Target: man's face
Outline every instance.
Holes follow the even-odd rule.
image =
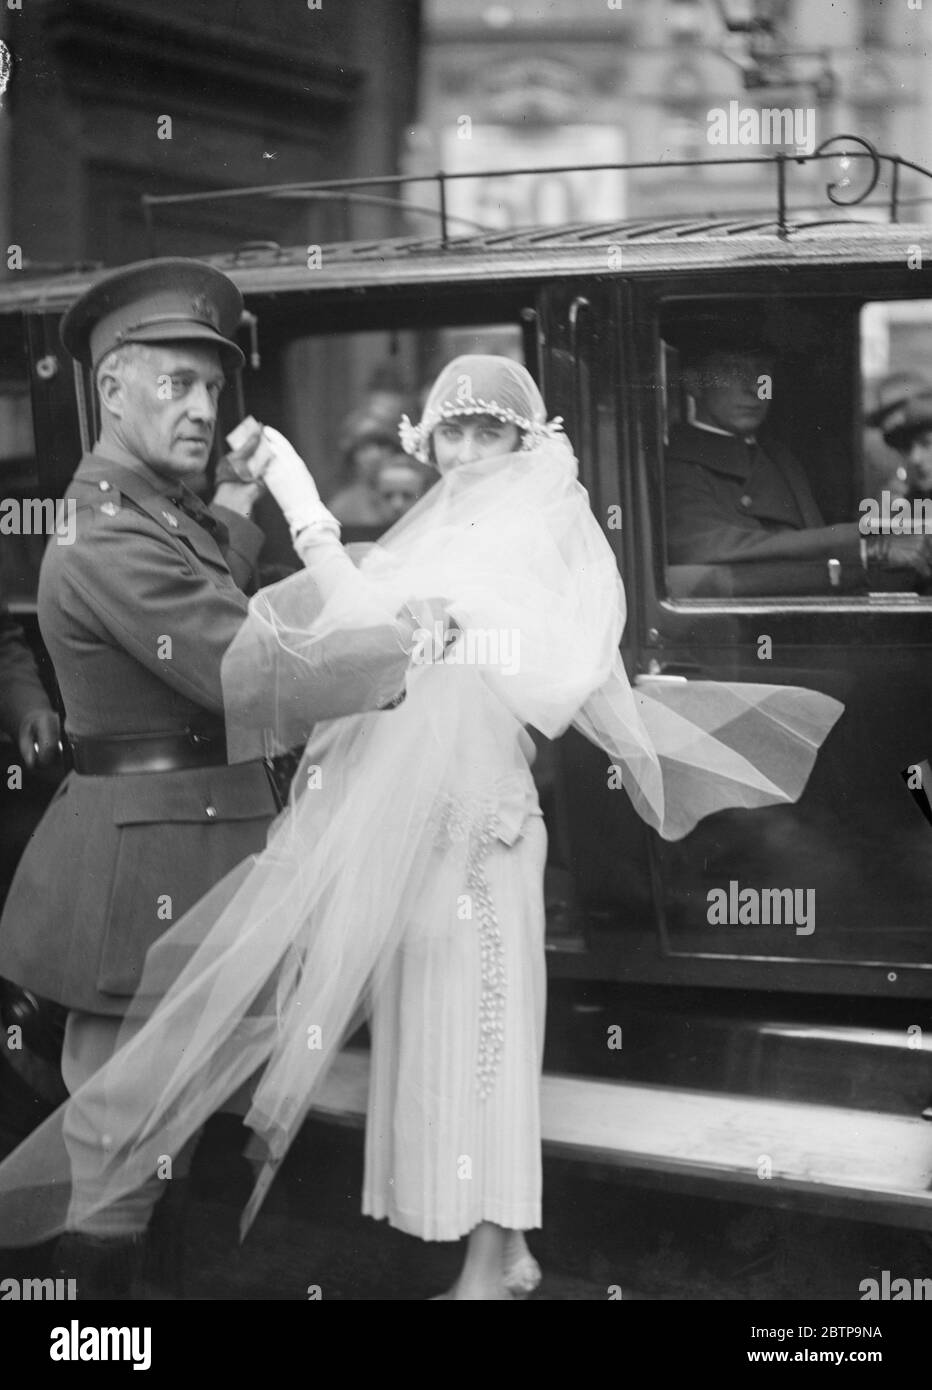
[[[696,419],[741,436],[753,435],[766,419],[770,401],[759,394],[763,388],[762,376],[772,378],[774,364],[772,358],[763,353],[715,352],[685,374],[686,385],[696,404]]]
[[[218,400],[225,381],[218,350],[209,345],[208,344],[146,345],[144,351],[131,357],[119,374],[119,386],[109,407],[114,417],[113,428],[124,447],[133,455],[162,476],[184,480],[205,471],[216,425]]]
[[[393,523],[408,511],[418,499],[420,495],[420,478],[417,472],[405,462],[383,464],[378,476],[377,487],[383,511],[387,520]]]
[[[920,430],[913,435],[905,452],[908,479],[912,490],[918,493],[932,495],[932,428]]]

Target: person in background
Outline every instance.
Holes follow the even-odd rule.
[[[436,475],[431,470],[399,451],[386,459],[379,465],[376,476],[376,488],[383,511],[383,520],[391,525],[407,512],[426,492],[436,479]]]
[[[344,450],[343,465],[345,483],[327,503],[328,508],[340,523],[347,525],[380,525],[384,520],[384,511],[375,480],[381,464],[398,451],[397,436],[385,425],[370,425],[352,438]]]
[[[932,384],[923,391],[917,391],[904,400],[902,407],[883,427],[884,442],[899,453],[903,461],[901,467],[903,474],[904,494],[909,501],[932,498]]]
[[[875,384],[872,394],[875,404],[864,416],[865,429],[863,443],[865,497],[879,497],[883,489],[895,496],[906,496],[909,487],[905,457],[895,442],[903,424],[907,403],[917,395],[932,394],[932,378],[912,370],[901,370],[886,375]]]
[[[26,769],[49,766],[60,749],[60,720],[47,695],[30,649],[21,628],[10,615],[4,598],[0,594],[0,730],[12,740]]]
[[[932,577],[932,538],[896,535],[864,539],[856,522],[826,525],[803,467],[785,446],[771,437],[759,438],[770,409],[770,394],[762,389],[763,381],[772,381],[778,358],[774,348],[760,335],[728,325],[710,325],[687,336],[680,347],[684,382],[692,404],[692,418],[671,428],[665,463],[668,562],[673,565],[837,559],[843,567],[862,573],[870,566],[912,569],[923,581]]]

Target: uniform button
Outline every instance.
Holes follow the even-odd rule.
[[[205,808],[205,813],[208,818],[216,818],[217,814],[217,810],[215,806],[209,803]]]
[[[743,507],[749,507],[752,503],[752,497],[746,494],[741,497],[740,502]]]
[[[110,491],[112,486],[110,482],[106,480],[101,480],[98,485],[100,491],[105,492]]]
[[[166,522],[173,528],[177,528],[179,524],[177,517],[167,511],[163,511],[162,515]]]
[[[116,504],[110,501],[108,501],[101,504],[100,510],[106,515],[112,517],[116,515],[119,509]]]

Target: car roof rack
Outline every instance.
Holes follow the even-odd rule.
[[[825,195],[834,206],[851,207],[865,202],[876,188],[885,164],[890,168],[889,193],[886,204],[889,223],[897,223],[905,201],[901,192],[901,170],[910,170],[932,180],[932,170],[900,156],[881,153],[865,137],[844,133],[828,137],[810,154],[776,152],[769,155],[551,166],[542,168],[500,169],[452,173],[408,174],[237,187],[194,193],[140,195],[150,255],[158,255],[154,212],[159,207],[254,198],[329,201],[386,207],[440,218],[440,246],[449,248],[455,241],[450,224],[458,224],[491,236],[512,234],[489,228],[448,211],[448,186],[457,181],[585,172],[624,172],[732,166],[772,166],[775,178],[777,236],[788,238],[795,227],[789,222],[788,175],[791,166],[829,160],[841,161],[842,178],[826,183]],[[434,185],[439,199],[436,207],[364,191],[375,188],[399,189],[423,184]],[[864,183],[860,190],[848,172],[852,161],[866,161]],[[756,208],[747,215],[760,219],[766,210]]]

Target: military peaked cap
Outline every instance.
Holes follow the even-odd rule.
[[[165,258],[130,264],[97,280],[69,309],[61,323],[61,339],[69,354],[94,370],[108,353],[126,343],[204,342],[218,348],[225,369],[230,371],[243,366],[244,355],[233,340],[243,308],[241,292],[227,276],[202,261],[183,258]]]

